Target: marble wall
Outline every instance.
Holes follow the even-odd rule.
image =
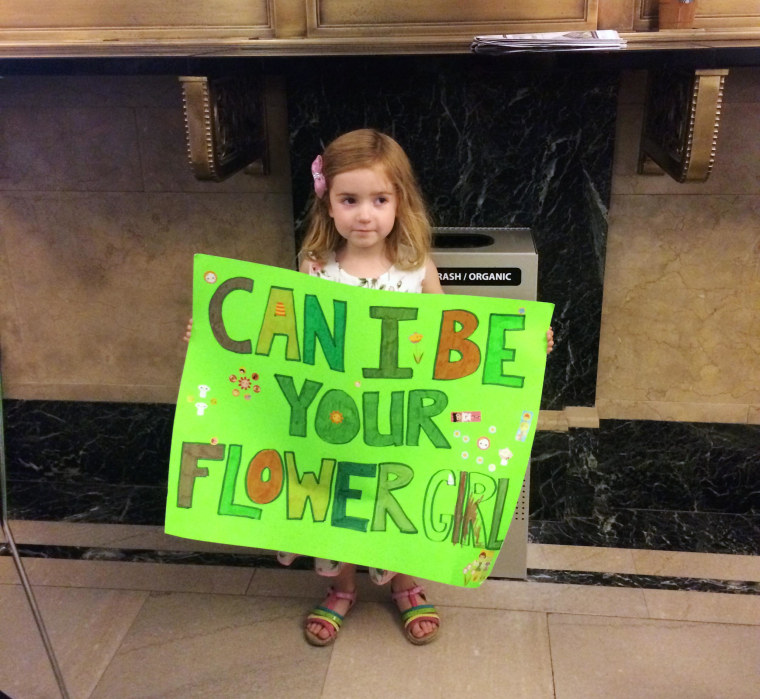
[[[0,320],[5,397],[32,399],[174,402],[185,349],[180,338],[191,309],[191,274],[193,253],[206,253],[293,267],[294,254],[284,92],[282,83],[269,82],[268,110],[272,147],[272,174],[266,178],[240,174],[221,184],[198,182],[191,174],[186,155],[181,90],[177,77],[122,76],[64,77],[23,76],[0,79]]]
[[[597,394],[598,412],[604,418],[760,424],[760,347],[754,330],[760,314],[760,68],[732,69],[727,77],[715,168],[706,183],[679,184],[667,176],[640,176],[636,170],[645,81],[644,72],[628,74],[621,92],[610,215]]]
[[[507,71],[498,59],[463,57],[372,58],[317,59],[290,64],[288,71],[288,108],[291,134],[295,211],[300,220],[311,187],[309,165],[317,153],[337,135],[355,128],[374,127],[393,135],[407,152],[416,171],[436,226],[515,226],[531,228],[539,257],[538,299],[555,303],[555,350],[548,365],[542,408],[551,410],[594,405],[608,205],[610,194],[618,73],[601,70],[583,73]]]
[[[161,525],[172,411],[184,348],[180,336],[189,310],[191,254],[206,252],[285,266],[294,265],[293,212],[299,220],[309,184],[307,164],[323,139],[369,120],[395,133],[411,153],[439,225],[529,225],[534,228],[541,261],[540,295],[557,304],[558,350],[551,359],[544,407],[570,416],[538,434],[533,454],[531,489],[531,538],[539,542],[760,554],[760,397],[760,370],[751,325],[760,307],[758,264],[760,222],[760,68],[730,71],[716,167],[708,183],[683,185],[634,173],[643,100],[642,73],[609,73],[502,74],[491,70],[448,82],[424,60],[408,71],[403,93],[393,94],[389,78],[345,84],[349,93],[366,84],[366,103],[381,112],[347,110],[340,100],[328,101],[320,81],[305,82],[291,63],[269,84],[269,115],[273,173],[268,179],[239,175],[222,184],[196,183],[186,166],[179,87],[174,77],[11,77],[0,81],[0,319],[11,516],[19,519]]]

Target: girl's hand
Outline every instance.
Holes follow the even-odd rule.
[[[186,329],[185,333],[182,338],[185,342],[189,342],[191,337],[192,330],[193,320],[194,319],[190,318],[186,327]]]
[[[547,331],[546,335],[547,339],[547,355],[551,353],[554,347],[554,336],[553,329],[550,327]]]

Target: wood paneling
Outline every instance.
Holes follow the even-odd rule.
[[[90,38],[141,37],[176,39],[185,37],[200,38],[219,38],[227,35],[272,36],[271,0],[181,0],[173,2],[163,0],[1,0],[0,5],[0,25],[4,33],[24,33],[33,36],[57,35],[72,40]]]
[[[760,0],[696,0],[697,4],[694,23],[694,29],[710,29],[756,27],[760,27]],[[635,0],[633,28],[637,31],[650,31],[657,30],[658,24],[658,12],[659,0]]]
[[[428,0],[424,2],[410,2],[406,0],[385,0],[381,4],[362,0],[307,0],[308,33],[310,37],[337,36],[431,35],[435,34],[473,36],[477,34],[491,34],[542,31],[561,31],[596,28],[598,0],[540,0],[506,3],[501,0],[477,0],[465,3],[446,0]]]

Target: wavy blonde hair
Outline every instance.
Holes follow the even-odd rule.
[[[309,222],[299,256],[324,264],[330,253],[335,251],[343,241],[329,213],[329,186],[337,175],[352,170],[382,166],[388,179],[394,187],[398,199],[395,224],[386,240],[386,252],[391,262],[401,269],[414,269],[423,265],[431,246],[431,225],[425,204],[410,162],[405,152],[394,139],[374,129],[360,129],[343,134],[330,143],[323,153],[323,172],[327,185],[327,190],[322,198],[313,195],[308,217]]]

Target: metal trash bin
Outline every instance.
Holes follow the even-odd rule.
[[[530,229],[524,228],[466,228],[441,227],[433,229],[433,248],[430,255],[438,268],[441,283],[446,293],[536,300],[537,292],[538,258]],[[525,479],[508,532],[499,555],[490,575],[494,577],[525,578],[527,574],[527,553],[530,471],[529,463]]]

